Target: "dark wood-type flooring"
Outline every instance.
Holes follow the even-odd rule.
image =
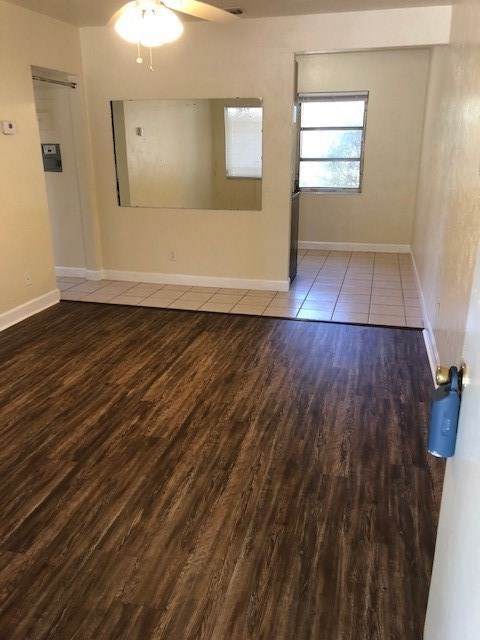
[[[417,331],[64,302],[0,334],[0,640],[128,640],[421,640],[435,538],[443,465],[425,454],[425,428],[432,385],[421,334]]]

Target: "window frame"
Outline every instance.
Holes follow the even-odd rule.
[[[299,187],[302,192],[338,194],[351,194],[362,193],[364,167],[365,147],[366,129],[369,95],[369,91],[358,91],[356,92],[316,93],[305,93],[299,94],[300,112],[298,135],[298,155],[299,161],[298,170],[300,176],[300,169],[302,162],[359,162],[359,187]],[[360,157],[338,158],[325,157],[305,158],[301,157],[301,136],[303,131],[361,131]],[[360,101],[364,102],[364,107],[363,122],[362,126],[346,126],[342,127],[336,126],[324,127],[302,127],[303,104],[307,103],[316,102],[340,102],[342,101]]]

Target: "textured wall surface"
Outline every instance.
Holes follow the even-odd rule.
[[[413,250],[440,358],[443,364],[458,363],[464,356],[468,369],[468,383],[463,395],[455,456],[447,463],[434,563],[424,636],[425,640],[477,640],[480,636],[480,552],[478,543],[480,536],[480,515],[478,501],[480,481],[480,263],[480,175],[480,0],[473,0],[468,3],[457,2],[453,10],[450,47],[434,51],[425,132],[424,152],[419,184],[418,203]]]
[[[454,7],[450,47],[436,48],[433,52],[424,139],[413,241],[413,252],[421,283],[429,319],[432,325],[440,360],[447,365],[459,362],[462,357],[465,328],[477,248],[480,237],[480,32],[480,2],[476,0],[467,4],[459,4]]]
[[[430,53],[428,49],[402,49],[299,56],[299,93],[369,91],[365,143],[365,158],[361,193],[351,194],[302,192],[300,202],[300,223],[299,236],[301,241],[400,244],[410,245],[420,159]]]

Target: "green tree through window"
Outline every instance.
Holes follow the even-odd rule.
[[[342,94],[323,96],[318,94],[301,96],[300,168],[300,188],[321,191],[360,191],[362,170],[367,98],[367,93],[353,96]]]

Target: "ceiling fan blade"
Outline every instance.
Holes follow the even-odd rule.
[[[179,11],[208,21],[221,23],[232,22],[239,19],[238,16],[232,14],[224,10],[196,0],[162,0],[163,4],[167,7],[176,11]]]

